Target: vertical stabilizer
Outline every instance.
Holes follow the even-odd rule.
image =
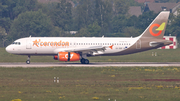
[[[164,34],[165,32],[166,26],[168,22],[168,18],[170,13],[169,11],[162,11],[147,28],[142,34],[142,35],[139,36],[144,38],[145,37],[149,37],[154,38],[163,39]]]

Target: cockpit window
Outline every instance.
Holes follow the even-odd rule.
[[[19,42],[14,42],[11,44],[17,45],[21,45],[21,43]]]

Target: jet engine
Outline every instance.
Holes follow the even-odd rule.
[[[70,52],[59,52],[57,57],[57,55],[55,56],[54,57],[55,60],[64,61],[76,61],[80,60],[80,55],[78,53]]]

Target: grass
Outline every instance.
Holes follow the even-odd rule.
[[[0,101],[36,101],[95,101],[93,100],[102,101],[106,101],[110,98],[113,101],[116,99],[116,101],[145,101],[143,100],[152,101],[180,101],[180,67],[123,67],[105,67],[101,68],[93,67],[50,67],[48,68],[0,68]],[[131,55],[117,56],[92,57],[88,58],[91,62],[180,62],[180,48],[175,50],[152,50],[140,53],[132,54]],[[28,56],[23,56],[10,54],[6,52],[4,48],[0,48],[0,62],[25,62]],[[54,60],[52,56],[31,56],[31,62],[59,62]],[[55,77],[59,77],[60,83],[54,83],[53,81]],[[157,52],[157,56],[152,56],[152,52]]]
[[[116,99],[116,101],[145,101],[143,100],[150,101],[180,101],[180,68],[174,67],[157,67],[159,68],[151,67],[126,67],[121,68],[117,67],[103,67],[105,68],[89,67],[84,68],[82,67],[50,67],[48,68],[0,68],[0,101],[10,101],[14,99],[20,99],[23,101],[95,101],[93,100],[102,101],[106,101],[110,98],[113,101]],[[59,83],[53,83],[54,77],[59,77]]]
[[[174,50],[168,49],[170,50],[163,50],[157,49],[143,52],[134,54],[118,56],[105,56],[89,57],[90,62],[180,62],[180,48]],[[7,53],[4,48],[0,48],[0,62],[25,62],[27,60],[27,56],[15,55]],[[60,62],[58,61],[53,59],[53,56],[32,56],[31,58],[31,62]],[[152,56],[152,52],[157,53],[157,56]]]

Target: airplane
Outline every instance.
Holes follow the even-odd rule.
[[[13,43],[6,47],[6,51],[13,54],[20,55],[27,55],[28,57],[27,62],[25,63],[30,64],[30,56],[39,55],[49,55],[53,56],[55,60],[64,61],[79,61],[79,59],[82,64],[89,64],[89,59],[88,61],[87,57],[96,56],[112,56],[125,55],[140,52],[158,48],[164,46],[172,44],[172,41],[166,40],[163,39],[170,12],[168,11],[163,11],[159,13],[159,14],[153,21],[140,36],[136,37],[114,37],[116,38],[110,37],[103,37],[105,36],[99,37],[31,37],[21,38],[14,41]]]

